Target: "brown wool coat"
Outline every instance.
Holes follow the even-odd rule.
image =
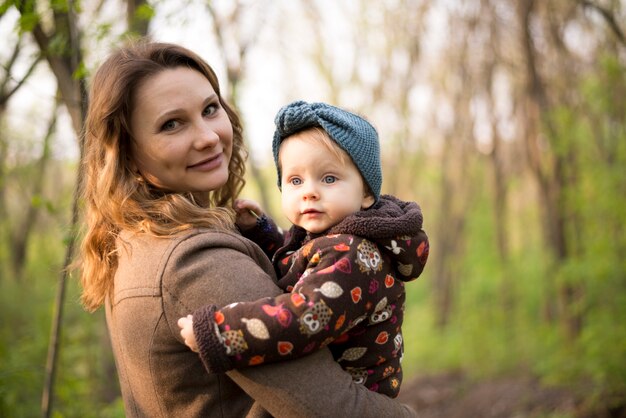
[[[402,324],[404,315],[405,283],[418,277],[423,270],[428,254],[428,239],[422,228],[423,219],[420,207],[415,202],[406,202],[384,194],[373,208],[354,213],[325,233],[312,236],[301,228],[292,227],[288,243],[277,251],[274,257],[274,266],[280,277],[278,284],[286,293],[273,298],[266,297],[254,302],[235,304],[215,310],[202,308],[194,313],[194,327],[202,360],[209,371],[215,372],[280,361],[290,361],[327,345],[340,365],[359,383],[374,391],[393,397],[398,395],[402,378],[401,360],[403,352]],[[262,237],[273,235],[274,225],[270,222],[246,233],[262,246],[270,243],[255,239],[255,232]]]
[[[127,417],[234,417],[257,416],[294,417],[405,417],[415,416],[414,411],[386,397],[369,391],[353,383],[349,375],[342,371],[326,349],[301,359],[217,375],[207,375],[198,356],[185,346],[180,335],[177,320],[207,303],[221,306],[235,301],[250,300],[282,293],[276,285],[272,266],[259,247],[237,234],[195,230],[177,237],[161,238],[123,233],[118,241],[119,258],[113,297],[106,304],[106,315],[126,410]]]

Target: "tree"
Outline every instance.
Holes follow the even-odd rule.
[[[73,127],[78,139],[80,152],[79,162],[82,161],[83,149],[81,132],[87,108],[86,72],[84,68],[82,49],[82,32],[78,22],[79,11],[75,0],[67,0],[44,5],[51,24],[45,27],[44,18],[39,11],[37,2],[33,1],[16,2],[16,6],[21,15],[22,30],[31,32],[34,39],[57,81],[61,98],[70,115]],[[70,234],[65,258],[61,272],[55,306],[46,370],[46,380],[42,397],[42,412],[45,417],[51,416],[52,408],[53,390],[59,347],[60,336],[66,287],[67,271],[73,257],[78,219],[78,195],[81,188],[82,175],[78,172],[72,207]],[[143,0],[127,0],[128,22],[132,29],[144,35],[147,31],[152,11]]]
[[[54,106],[43,140],[41,155],[35,163],[35,168],[34,176],[31,181],[32,187],[30,194],[31,198],[26,210],[25,214],[21,222],[13,222],[14,226],[10,234],[11,264],[14,274],[17,279],[21,279],[26,260],[28,242],[36,222],[39,212],[44,206],[41,202],[46,171],[50,160],[50,156],[51,144],[55,134],[58,106]]]
[[[11,54],[6,62],[2,66],[5,70],[3,78],[0,81],[0,118],[4,118],[6,111],[8,102],[30,77],[41,60],[41,56],[38,55],[31,59],[26,71],[16,82],[15,79],[14,68],[21,53],[24,40],[24,33],[19,33]],[[15,278],[20,279],[25,257],[25,250],[31,224],[26,223],[26,228],[10,224],[6,226],[8,230],[7,237],[9,244],[9,248],[12,248],[10,260],[11,269]],[[5,194],[6,186],[5,181],[7,174],[6,158],[9,145],[7,135],[3,131],[0,135],[0,219],[7,219],[8,214],[6,207]],[[35,211],[32,205],[26,220],[35,216]],[[43,176],[43,168],[47,159],[42,157],[40,164],[42,168],[40,171]]]
[[[265,22],[265,16],[270,7],[263,5],[257,8],[258,15],[254,18],[251,29],[248,22],[245,18],[249,15],[244,11],[247,7],[240,1],[229,4],[230,9],[223,7],[215,7],[212,1],[207,1],[206,6],[213,22],[213,33],[217,40],[219,48],[224,58],[227,72],[228,89],[227,98],[232,106],[237,110],[240,97],[239,89],[241,82],[245,77],[247,55],[257,40]],[[251,173],[250,180],[254,182],[259,193],[261,206],[270,209],[269,198],[264,186],[263,177],[260,170],[252,159],[249,165]],[[245,135],[244,140],[248,149],[250,148]]]

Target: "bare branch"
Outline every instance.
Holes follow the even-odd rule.
[[[38,54],[35,60],[31,64],[25,75],[21,78],[13,88],[8,91],[4,93],[4,90],[9,79],[8,76],[0,90],[0,107],[5,105],[13,94],[15,94],[24,83],[32,74],[42,58],[41,54]]]
[[[607,23],[622,45],[626,45],[626,38],[623,32],[619,26],[612,11],[608,9],[597,4],[590,0],[579,0],[580,5],[584,8],[587,8],[595,10],[600,13]]]
[[[0,85],[0,94],[3,94],[11,78],[11,73],[13,66],[15,63],[19,54],[21,47],[22,35],[18,39],[18,40],[14,46],[11,56],[8,61],[6,65],[4,65],[6,73],[6,77],[2,81],[2,85]],[[0,103],[5,102],[7,100],[2,101],[4,97],[0,97]]]

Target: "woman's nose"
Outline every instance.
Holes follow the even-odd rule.
[[[206,123],[206,121],[202,121],[202,123],[199,123],[195,134],[194,145],[197,149],[210,148],[214,147],[219,142],[220,138],[215,129],[211,125]]]

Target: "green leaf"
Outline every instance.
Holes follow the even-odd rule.
[[[150,20],[155,14],[155,12],[153,7],[147,4],[142,4],[136,9],[135,14],[135,18],[139,19],[140,20]]]
[[[20,16],[19,21],[19,27],[22,32],[31,32],[39,22],[39,15],[35,12],[31,12],[29,13],[25,13]]]
[[[74,80],[78,80],[86,78],[88,74],[88,70],[85,65],[83,61],[81,61],[78,67],[74,72],[72,76]]]
[[[0,16],[4,15],[8,10],[10,7],[14,6],[15,2],[13,1],[7,0],[0,3]]]
[[[69,9],[69,2],[66,0],[51,0],[50,5],[50,6],[54,11],[64,13],[68,13]]]
[[[31,206],[35,208],[39,208],[42,206],[43,202],[43,200],[41,196],[39,195],[33,195],[31,199]]]
[[[56,35],[52,37],[48,47],[48,53],[52,55],[61,56],[65,55],[69,42],[68,38],[65,34],[61,33],[57,33]]]

